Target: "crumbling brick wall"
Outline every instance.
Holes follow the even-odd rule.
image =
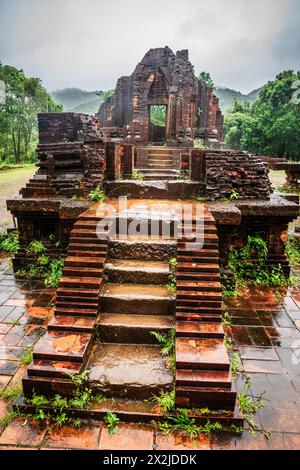
[[[235,191],[239,198],[262,199],[268,199],[271,191],[271,184],[268,175],[268,165],[258,158],[244,152],[232,151],[216,151],[208,150],[204,152],[205,158],[205,193],[207,198],[212,200],[230,197]]]

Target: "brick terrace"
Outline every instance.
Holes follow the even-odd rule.
[[[48,429],[32,421],[21,427],[23,419],[16,419],[5,430],[0,429],[0,450],[16,448],[53,449],[126,449],[131,450],[170,449],[300,449],[300,369],[295,359],[300,355],[300,284],[296,287],[287,289],[256,288],[246,289],[241,296],[226,300],[227,308],[233,318],[233,326],[227,328],[227,333],[232,336],[235,347],[238,351],[243,369],[252,380],[252,393],[255,397],[265,390],[265,407],[257,413],[256,420],[264,429],[272,431],[271,437],[268,441],[259,433],[255,439],[246,430],[241,437],[224,434],[210,436],[202,434],[197,441],[193,442],[183,435],[164,436],[149,426],[122,424],[117,434],[109,436],[106,427],[98,422],[88,422],[79,430],[66,426],[61,429],[56,428]],[[55,299],[55,290],[47,289],[35,282],[17,280],[10,270],[8,256],[2,254],[0,261],[0,387],[14,387],[20,384],[25,366],[20,365],[19,360],[26,348],[33,346],[43,332],[53,313],[52,305]],[[5,416],[9,405],[0,400],[0,418]],[[237,386],[240,391],[243,382],[241,374],[237,380]]]

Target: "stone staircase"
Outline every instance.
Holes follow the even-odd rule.
[[[149,147],[148,150],[147,166],[144,168],[139,168],[138,171],[143,174],[145,180],[165,180],[176,179],[179,171],[175,168],[172,149],[156,147]]]
[[[159,236],[154,239],[135,237],[127,237],[121,240],[118,235],[109,241],[108,254],[108,259],[104,267],[106,283],[104,287],[100,301],[100,314],[96,325],[97,337],[100,342],[94,346],[88,366],[90,370],[90,383],[93,389],[110,397],[123,398],[139,400],[150,398],[153,394],[157,395],[163,389],[172,389],[174,377],[166,365],[166,359],[162,357],[160,347],[151,332],[155,331],[165,334],[174,326],[175,316],[175,297],[167,287],[170,273],[169,260],[171,256],[175,256],[176,242],[173,236],[169,239],[165,239]],[[141,223],[145,222],[149,230],[148,220],[140,218],[142,213],[126,217],[127,227],[136,216]],[[118,215],[117,227],[125,221],[123,216]],[[162,223],[167,221],[158,218],[157,222]]]
[[[28,366],[26,375],[23,379],[23,387],[24,393],[30,395],[34,391],[38,393],[50,394],[56,392],[65,395],[71,392],[72,386],[68,377],[68,373],[81,373],[85,368],[93,342],[94,327],[98,312],[99,295],[103,279],[103,267],[106,257],[109,225],[100,232],[97,228],[98,223],[105,217],[105,213],[97,210],[98,204],[80,215],[71,232],[68,254],[65,260],[63,273],[57,292],[55,313],[48,325],[47,333],[37,342],[33,352],[33,362]]]
[[[194,242],[198,232],[193,219],[190,224],[185,226],[185,233],[179,225],[179,232],[184,232],[178,240],[177,257],[176,333],[176,405],[200,408],[235,410],[236,392],[231,378],[229,358],[224,343],[224,333],[221,321],[222,312],[221,307],[222,297],[220,280],[218,246],[218,237],[214,219],[207,209],[204,215],[204,230],[203,245],[199,244],[199,248],[195,245],[196,250],[191,250],[190,242]]]
[[[177,406],[228,410],[234,414],[236,394],[231,378],[229,358],[224,345],[224,333],[221,321],[221,305],[222,299],[219,266],[218,235],[214,219],[208,209],[204,210],[204,228],[197,225],[194,210],[184,226],[176,211],[181,204],[165,201],[155,201],[156,212],[147,211],[152,204],[147,201],[129,200],[129,208],[109,219],[106,229],[97,230],[98,222],[106,215],[104,210],[97,211],[97,204],[80,215],[73,228],[63,274],[58,288],[55,314],[48,326],[48,331],[37,344],[33,353],[33,360],[23,381],[25,395],[34,391],[45,394],[58,393],[65,395],[72,392],[72,384],[67,373],[79,373],[86,369],[90,371],[89,381],[93,391],[111,398],[142,401],[165,390],[171,390],[175,386]],[[161,347],[151,332],[155,331],[164,334],[176,327],[176,377],[168,369],[166,358],[161,355]],[[176,294],[167,287],[170,276],[170,259],[177,257]],[[126,235],[133,222],[141,234]],[[156,234],[149,237],[153,223],[156,227]],[[108,237],[109,229],[114,226],[117,232]],[[193,203],[193,208],[197,209],[201,204]]]

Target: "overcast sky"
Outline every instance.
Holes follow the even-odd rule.
[[[196,74],[203,70],[210,72],[216,84],[248,92],[260,86],[284,69],[300,69],[300,0],[80,0],[0,0],[0,61],[24,69],[26,74],[40,77],[49,90],[71,87],[103,90],[113,88],[118,76],[129,75],[148,49],[168,45],[174,50],[189,49],[190,59],[194,66]]]

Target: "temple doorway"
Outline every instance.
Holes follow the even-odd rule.
[[[155,104],[149,106],[149,143],[161,145],[165,142],[166,134],[166,129],[167,109],[167,105]]]

